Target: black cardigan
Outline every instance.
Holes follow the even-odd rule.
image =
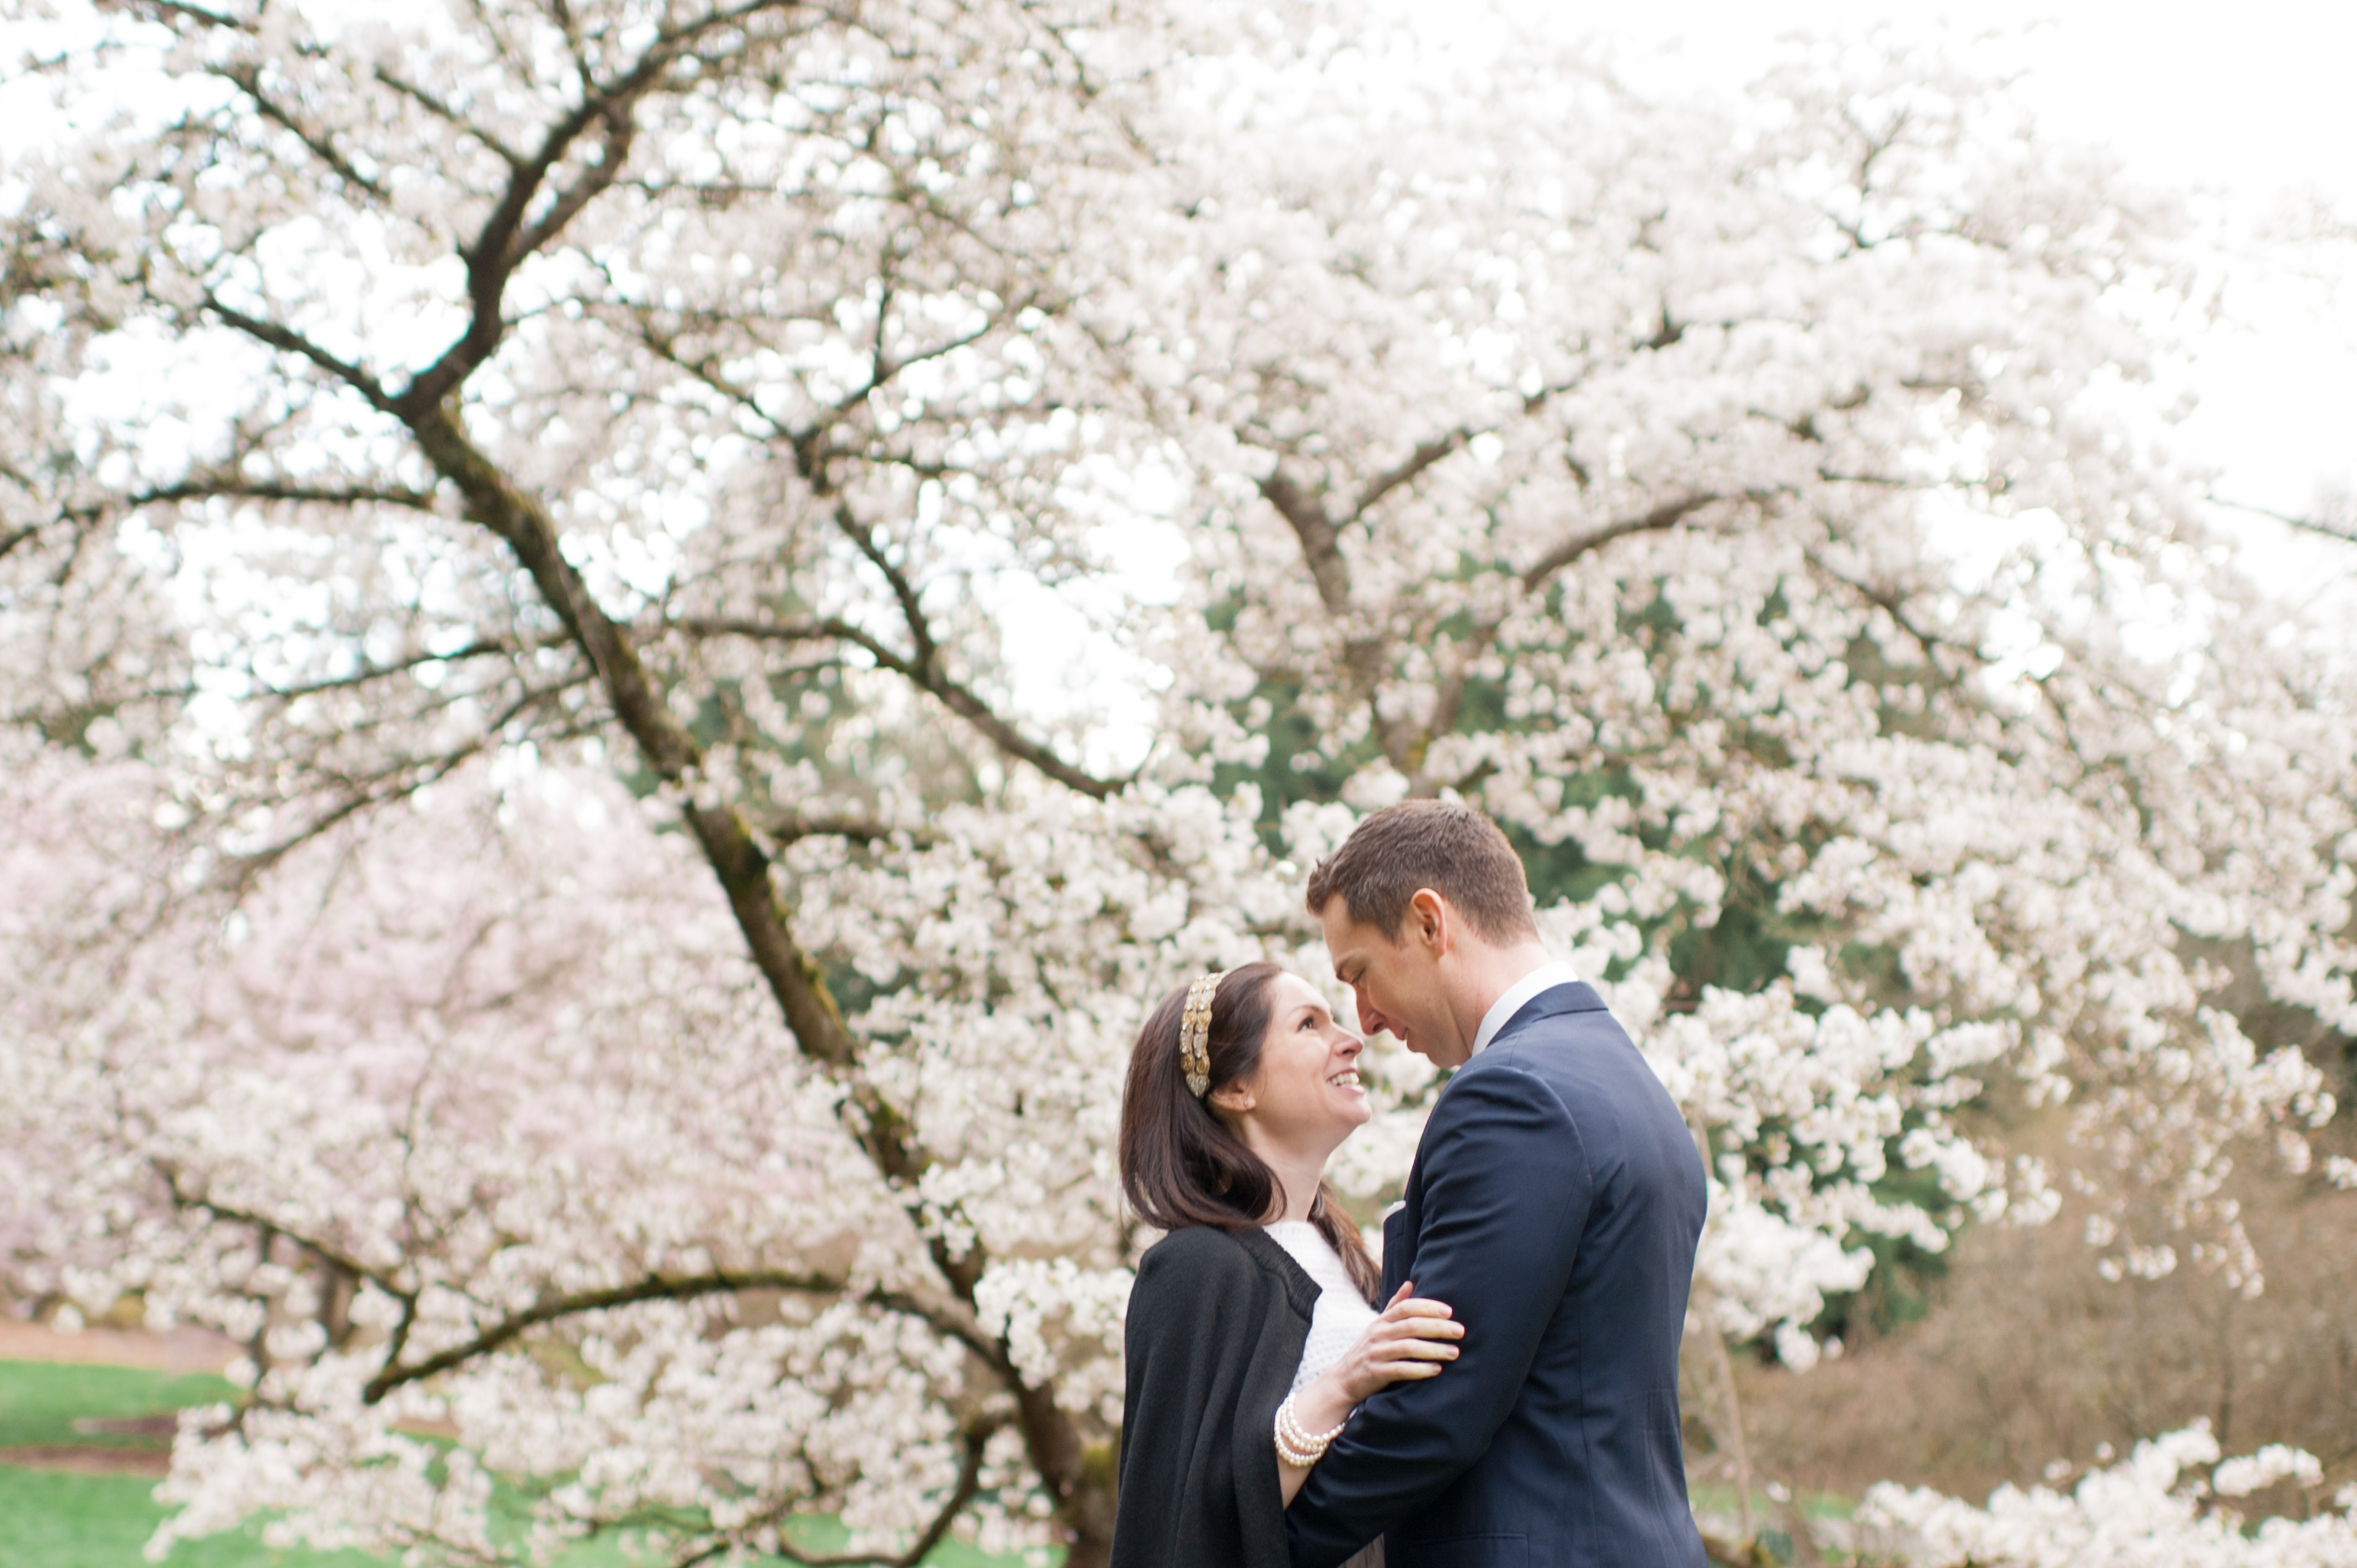
[[[1201,1226],[1174,1231],[1147,1250],[1141,1262],[1125,1318],[1125,1412],[1118,1461],[1118,1509],[1111,1556],[1112,1568],[1290,1568],[1273,1432],[1275,1414],[1296,1376],[1319,1289],[1283,1249],[1256,1226],[1232,1230]]]

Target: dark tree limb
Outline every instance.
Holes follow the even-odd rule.
[[[504,1316],[467,1341],[405,1366],[390,1361],[362,1388],[362,1402],[374,1405],[396,1389],[432,1378],[500,1349],[531,1330],[578,1316],[653,1302],[683,1302],[752,1290],[774,1290],[798,1294],[843,1295],[844,1281],[824,1274],[775,1271],[715,1272],[702,1274],[667,1277],[655,1274],[623,1285],[551,1296],[526,1309]],[[974,1326],[955,1337],[989,1358],[1003,1358],[1004,1350]],[[878,1293],[866,1298],[896,1310],[910,1310],[909,1299]],[[912,1313],[936,1326],[956,1318],[940,1308]]]
[[[880,667],[899,675],[967,721],[998,748],[1067,787],[1102,800],[1121,793],[1130,780],[1102,779],[1060,758],[1050,747],[1024,735],[970,687],[949,677],[941,667],[938,640],[921,607],[920,587],[891,559],[834,483],[823,448],[831,421],[791,433],[707,362],[681,356],[674,342],[639,325],[640,339],[653,352],[705,387],[760,420],[791,453],[797,471],[818,495],[832,501],[832,517],[846,540],[883,576],[908,629],[912,651],[903,654],[870,633],[838,618],[784,623],[737,618],[684,618],[666,624],[693,636],[734,636],[777,641],[843,640],[861,649]],[[928,352],[894,363],[890,374],[930,356]],[[850,401],[855,403],[875,389],[871,384]]]
[[[395,413],[392,400],[373,375],[358,366],[334,355],[300,332],[272,320],[249,314],[224,302],[209,290],[201,296],[204,307],[225,323],[276,350],[301,358],[361,394],[373,407],[383,413]]]
[[[414,1295],[382,1271],[371,1269],[329,1243],[288,1231],[284,1226],[253,1211],[190,1193],[184,1188],[181,1173],[167,1162],[155,1161],[150,1164],[164,1185],[168,1201],[177,1208],[194,1211],[227,1224],[241,1225],[281,1236],[320,1261],[378,1287],[393,1297],[406,1298]]]
[[[772,842],[781,846],[808,838],[834,837],[862,844],[887,843],[905,837],[913,846],[927,847],[937,842],[935,834],[925,829],[897,826],[878,819],[842,813],[809,813],[791,811],[770,821],[763,828]]]
[[[251,480],[231,476],[219,478],[199,478],[136,493],[126,499],[125,504],[133,507],[217,499],[238,499],[279,503],[348,506],[380,504],[434,513],[434,492],[396,486],[338,488],[265,480]]]
[[[205,9],[180,0],[138,0],[135,9],[144,10],[162,19],[181,19],[210,28],[246,33],[254,31],[251,24],[238,18]]]
[[[1280,462],[1258,485],[1261,493],[1294,531],[1324,607],[1329,615],[1341,616],[1349,612],[1351,593],[1349,564],[1340,550],[1339,528],[1327,514],[1322,502],[1286,474]]]
[[[1357,519],[1401,487],[1411,484],[1431,467],[1468,445],[1475,433],[1468,427],[1460,427],[1417,446],[1400,464],[1378,475],[1362,489],[1352,504],[1351,516]]]
[[[848,1555],[806,1555],[780,1542],[780,1555],[807,1568],[851,1568],[863,1563],[879,1563],[882,1568],[918,1568],[946,1538],[956,1518],[968,1507],[979,1490],[987,1442],[997,1429],[995,1425],[978,1425],[963,1434],[960,1474],[949,1498],[910,1547],[899,1556],[882,1559]]]
[[[910,666],[919,670],[930,669],[936,660],[937,648],[917,589],[906,574],[893,564],[885,550],[875,541],[872,532],[856,517],[847,500],[838,497],[832,511],[840,532],[886,580],[901,612],[911,640]]]
[[[379,82],[424,108],[428,113],[490,149],[513,171],[522,167],[524,158],[495,135],[422,86],[379,64],[373,74]]]
[[[636,135],[638,102],[702,38],[742,25],[765,13],[792,9],[799,0],[747,0],[740,5],[714,9],[688,22],[666,26],[630,69],[602,87],[586,91],[579,104],[547,128],[537,149],[516,165],[505,193],[475,240],[461,252],[467,266],[470,317],[466,330],[400,394],[396,410],[407,422],[422,418],[490,358],[505,332],[502,305],[507,284],[518,264],[553,242],[582,209],[620,177]],[[600,133],[597,160],[555,193],[537,219],[529,215],[551,177],[580,140],[594,129]]]
[[[871,633],[836,618],[780,622],[744,618],[690,618],[665,622],[666,628],[694,637],[738,637],[749,639],[788,642],[839,640],[861,649],[880,668],[899,675],[964,719],[1000,749],[1071,789],[1100,800],[1110,798],[1127,787],[1127,779],[1103,779],[1062,759],[1044,744],[1031,739],[1001,715],[969,687],[944,675],[929,642],[925,662],[896,650]]]
[[[543,499],[517,484],[468,435],[455,394],[496,349],[504,330],[504,293],[516,267],[618,179],[634,132],[636,104],[701,38],[792,6],[795,0],[750,0],[664,29],[634,64],[545,129],[538,147],[518,166],[490,219],[460,252],[468,269],[468,327],[397,396],[369,374],[290,329],[209,297],[204,303],[220,319],[277,349],[304,359],[403,424],[441,483],[454,490],[465,518],[505,542],[539,597],[585,654],[613,717],[678,810],[721,886],[751,958],[802,1055],[844,1089],[843,1122],[922,1233],[932,1263],[966,1315],[988,1259],[978,1246],[955,1253],[939,1227],[929,1225],[918,1182],[931,1161],[910,1122],[867,1076],[861,1049],[813,955],[800,944],[770,858],[737,807],[706,795],[702,746],[670,709],[642,661],[633,633],[605,611],[563,552],[555,521]],[[1013,1395],[1028,1455],[1072,1537],[1077,1563],[1100,1563],[1110,1538],[1112,1495],[1072,1417],[1057,1404],[1052,1381],[1031,1383],[1017,1373],[1004,1348],[977,1328],[966,1342]],[[940,675],[937,660],[922,670],[933,695],[1058,779],[1101,796],[1114,790],[1028,742],[969,691]],[[601,156],[533,212],[576,144],[597,131]],[[831,499],[824,471],[804,478]],[[894,654],[903,671],[920,668]]]
[[[263,117],[289,133],[343,181],[381,202],[389,199],[389,194],[376,179],[358,168],[327,132],[305,124],[291,107],[278,102],[264,88],[260,63],[242,60],[216,70],[215,73],[242,91]]]
[[[1666,500],[1645,511],[1620,518],[1553,548],[1523,572],[1522,581],[1524,592],[1534,592],[1555,575],[1587,555],[1620,539],[1638,533],[1668,530],[1696,511],[1725,498],[1717,492],[1696,491]]]
[[[528,711],[588,682],[585,672],[549,686],[530,688],[490,720],[475,738],[434,756],[405,758],[382,772],[356,780],[339,780],[350,786],[344,799],[282,840],[231,860],[241,881],[248,883],[303,845],[315,841],[342,823],[428,789],[490,748],[490,740]]]
[[[284,702],[336,691],[353,689],[433,665],[450,665],[487,657],[510,656],[534,646],[547,646],[548,639],[518,639],[507,638],[479,639],[447,652],[422,652],[384,663],[364,665],[346,674],[281,686],[264,685],[261,695]]]

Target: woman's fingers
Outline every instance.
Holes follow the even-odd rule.
[[[1423,1338],[1405,1338],[1391,1341],[1383,1346],[1381,1353],[1387,1358],[1417,1360],[1451,1360],[1458,1358],[1459,1351],[1456,1344]]]
[[[1382,1315],[1383,1319],[1394,1322],[1413,1318],[1450,1318],[1454,1313],[1447,1304],[1427,1298],[1402,1298],[1413,1285],[1403,1284],[1400,1294],[1395,1296]]]
[[[1409,1306],[1422,1305],[1437,1308],[1437,1312],[1409,1314],[1405,1312],[1379,1321],[1377,1327],[1388,1335],[1428,1338],[1460,1338],[1464,1332],[1463,1326],[1453,1319],[1445,1306],[1437,1303],[1412,1303],[1405,1304]]]
[[[1461,1354],[1454,1342],[1464,1337],[1464,1326],[1454,1321],[1452,1310],[1445,1302],[1413,1296],[1413,1282],[1403,1283],[1388,1303],[1380,1317],[1367,1328],[1357,1354],[1368,1382],[1359,1385],[1361,1398],[1374,1388],[1403,1380],[1418,1380],[1436,1376]]]
[[[1405,1360],[1378,1363],[1372,1369],[1374,1377],[1383,1383],[1403,1380],[1416,1380],[1437,1376],[1444,1369],[1444,1364],[1431,1361]]]

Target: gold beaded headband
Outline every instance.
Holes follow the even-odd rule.
[[[1199,976],[1189,987],[1182,1015],[1179,1046],[1182,1069],[1189,1093],[1200,1101],[1206,1095],[1210,1082],[1208,1036],[1211,1006],[1218,987],[1230,971]]]

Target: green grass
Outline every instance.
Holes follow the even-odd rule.
[[[237,1390],[223,1379],[208,1375],[178,1376],[137,1369],[65,1363],[0,1361],[0,1448],[58,1444],[169,1450],[169,1439],[75,1430],[76,1420],[135,1418],[236,1398]]]
[[[154,1479],[138,1476],[90,1475],[0,1465],[0,1568],[147,1568],[142,1550],[168,1511],[153,1498]],[[234,1398],[233,1386],[215,1376],[182,1376],[129,1368],[0,1360],[0,1449],[59,1445],[166,1450],[170,1440],[159,1435],[78,1431],[76,1421],[133,1419]],[[385,1568],[385,1560],[357,1553],[272,1549],[262,1542],[258,1522],[242,1530],[180,1543],[167,1568]],[[557,1558],[558,1568],[619,1568],[636,1563],[615,1540],[575,1546]],[[806,1551],[839,1550],[849,1533],[836,1520],[813,1517],[796,1521],[795,1543]],[[957,1542],[946,1542],[928,1559],[933,1568],[1009,1568],[1021,1560],[994,1557]]]
[[[1688,1483],[1692,1508],[1700,1512],[1732,1514],[1738,1511],[1737,1488],[1726,1483]],[[1803,1516],[1812,1519],[1849,1519],[1857,1506],[1855,1499],[1835,1493],[1803,1494],[1798,1500]],[[1771,1522],[1780,1516],[1783,1506],[1773,1501],[1760,1484],[1754,1484],[1751,1507],[1755,1520]]]
[[[147,1568],[142,1550],[167,1511],[151,1498],[154,1481],[141,1477],[90,1476],[0,1466],[0,1564],[7,1568]],[[380,1568],[376,1561],[350,1552],[328,1554],[302,1550],[275,1551],[264,1546],[254,1530],[185,1542],[168,1560],[174,1568]]]

